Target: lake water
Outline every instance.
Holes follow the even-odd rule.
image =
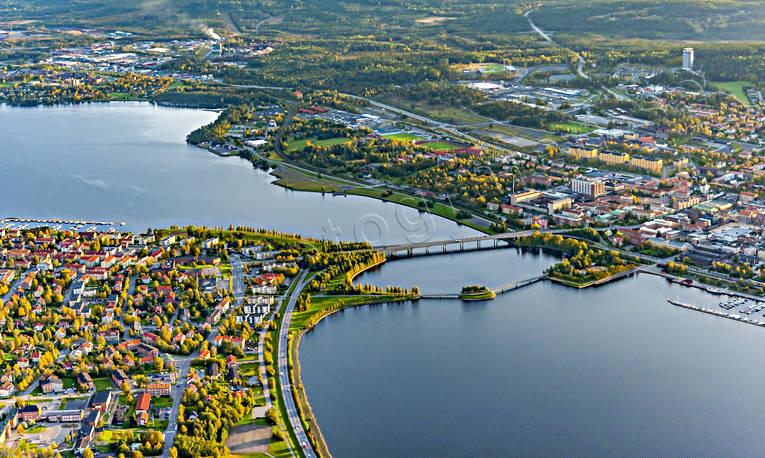
[[[462,286],[473,285],[481,285],[494,289],[506,284],[540,275],[544,269],[561,260],[560,256],[554,252],[537,249],[504,248],[487,251],[441,254],[424,257],[413,257],[396,259],[382,266],[363,273],[356,278],[355,283],[368,284],[384,287],[388,285],[404,286],[408,288],[417,284],[422,294],[455,294],[461,291]],[[413,277],[413,272],[421,272]]]
[[[718,300],[700,291],[666,283],[663,279],[643,275],[600,288],[578,291],[543,282],[501,296],[490,302],[432,301],[351,309],[325,319],[302,340],[301,359],[306,390],[334,456],[610,455],[759,455],[765,444],[760,425],[765,425],[765,402],[758,389],[765,373],[765,330],[671,306],[664,300],[669,297],[710,305]],[[386,243],[452,238],[476,233],[470,229],[408,209],[361,197],[334,197],[288,191],[272,185],[273,177],[236,158],[220,158],[183,142],[187,132],[214,119],[215,112],[165,108],[139,103],[112,103],[48,108],[0,108],[0,183],[0,216],[72,218],[125,221],[129,230],[190,224],[209,225],[245,224],[328,238]],[[362,283],[420,285],[424,292],[455,292],[468,282],[492,287],[533,276],[555,260],[554,256],[507,249],[395,261],[358,278]]]
[[[595,289],[575,290],[545,282],[501,295],[491,302],[472,303],[450,300],[352,308],[326,318],[303,338],[300,351],[303,381],[319,425],[334,456],[575,456],[760,455],[764,447],[765,401],[760,390],[765,374],[765,329],[674,307],[665,301],[668,297],[706,305],[718,304],[719,298],[692,288],[671,284],[661,278],[644,274]],[[394,261],[358,280],[384,284],[405,279],[404,285],[425,284],[422,290],[459,291],[462,273],[473,282],[486,285],[533,276],[548,259],[504,251]],[[459,265],[460,256],[467,256],[463,271]]]
[[[290,191],[271,184],[273,177],[238,158],[221,158],[185,143],[185,136],[196,127],[212,122],[218,115],[209,111],[160,107],[146,103],[109,103],[73,106],[26,108],[0,106],[0,180],[3,184],[3,193],[0,197],[0,217],[71,218],[125,222],[128,230],[143,231],[148,227],[167,227],[171,225],[249,225],[339,240],[364,240],[380,244],[453,238],[477,232],[447,220],[419,213],[415,210],[363,197],[336,197]]]

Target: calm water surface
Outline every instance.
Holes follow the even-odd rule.
[[[540,275],[549,266],[559,261],[561,257],[555,252],[532,249],[505,248],[496,250],[441,254],[424,257],[414,257],[395,259],[387,264],[359,275],[354,282],[379,286],[395,285],[409,287],[416,285],[423,294],[458,294],[463,286],[476,284],[486,286],[493,289],[506,284]]]
[[[301,353],[304,383],[333,455],[338,456],[620,455],[759,455],[764,447],[765,403],[760,391],[765,372],[765,330],[667,305],[667,296],[713,305],[717,299],[696,290],[668,284],[662,279],[643,275],[594,290],[576,291],[545,282],[504,295],[491,302],[428,301],[353,309],[326,319],[304,338]],[[66,217],[127,222],[127,230],[187,224],[221,225],[246,224],[329,238],[387,243],[458,237],[475,232],[442,219],[424,216],[413,210],[360,197],[340,198],[288,191],[270,184],[273,178],[236,158],[219,158],[183,142],[187,132],[216,118],[214,113],[131,103],[114,103],[27,109],[0,106],[1,216]],[[418,285],[426,292],[455,292],[467,282],[494,286],[535,275],[555,259],[548,255],[524,253],[506,250],[395,261],[358,279],[364,283]]]
[[[572,456],[761,455],[765,442],[761,433],[765,420],[765,405],[761,382],[765,377],[765,329],[682,309],[666,303],[667,296],[710,306],[720,299],[695,289],[670,284],[663,279],[644,274],[603,287],[579,291],[544,282],[503,295],[490,302],[431,301],[350,309],[325,319],[304,337],[301,347],[302,381],[333,456],[474,456],[523,455]],[[459,271],[459,257],[396,261],[365,277],[387,283],[395,279],[406,279],[405,285],[423,283],[434,290],[455,291],[463,284],[456,271],[479,283],[493,284],[499,271],[522,278],[538,270],[542,259],[507,250],[463,255],[482,259],[482,265],[468,257],[465,270]]]
[[[446,220],[419,213],[415,210],[363,197],[335,197],[289,191],[271,184],[274,178],[238,158],[221,158],[185,143],[185,136],[195,128],[213,121],[218,115],[208,111],[160,107],[145,103],[111,103],[74,106],[31,108],[14,108],[0,105],[0,181],[4,185],[0,200],[0,216],[76,218],[94,220],[126,221],[126,230],[143,231],[148,227],[167,227],[171,225],[252,225],[332,239],[369,241],[375,243],[393,243],[457,237],[476,232]]]

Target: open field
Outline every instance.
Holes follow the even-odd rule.
[[[419,205],[424,199],[396,192],[392,193],[391,195],[383,196],[384,190],[377,188],[357,188],[348,192],[348,194],[361,195],[397,203],[419,209]],[[457,219],[458,209],[439,202],[434,202],[434,205],[427,209],[429,213],[447,218],[473,228],[482,232],[487,232],[489,225],[486,221],[480,220],[476,221],[476,219],[462,220]]]
[[[268,451],[270,441],[272,433],[272,426],[252,424],[231,426],[226,443],[232,454],[241,454],[264,453]]]
[[[113,387],[111,380],[112,379],[106,378],[94,378],[93,381],[96,387],[96,389],[100,391],[108,389],[112,389]]]
[[[413,134],[405,133],[397,133],[399,134],[384,135],[383,137],[395,140],[402,141],[410,141],[414,142],[424,140],[424,138],[418,136]]]
[[[534,147],[540,144],[536,141],[515,135],[510,135],[503,133],[484,130],[477,130],[472,132],[475,135],[488,137],[494,140],[499,141],[514,146],[523,148],[524,147]]]
[[[491,121],[489,119],[466,110],[453,107],[423,107],[429,115],[444,122],[460,125],[461,124],[473,124]]]
[[[561,123],[552,125],[551,129],[556,131],[559,130],[566,132],[569,132],[573,134],[580,134],[589,133],[595,130],[593,127],[590,127],[580,123],[574,122],[570,122],[566,123]]]
[[[390,94],[381,94],[377,99],[381,102],[389,104],[413,113],[428,117],[443,122],[457,125],[474,124],[486,122],[490,122],[490,119],[461,108],[445,105],[433,105],[426,102],[417,102],[404,98]]]
[[[275,184],[299,191],[322,192],[335,192],[340,190],[342,186],[340,183],[323,177],[319,179],[318,174],[314,175],[288,167],[281,165],[274,170],[273,174],[279,178],[273,183]]]
[[[290,152],[298,151],[302,150],[306,147],[308,142],[309,142],[315,145],[327,147],[336,145],[341,144],[349,143],[350,139],[341,137],[339,138],[332,138],[319,140],[315,138],[289,139],[287,143],[287,151]]]
[[[747,106],[751,105],[751,104],[743,88],[745,86],[752,84],[747,81],[734,81],[730,82],[711,82],[711,85],[719,89],[726,91],[730,93],[737,99]]]

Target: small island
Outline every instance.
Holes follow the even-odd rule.
[[[494,291],[490,290],[485,286],[473,285],[468,286],[463,287],[459,296],[459,299],[466,301],[476,301],[489,300],[494,299],[496,295]]]

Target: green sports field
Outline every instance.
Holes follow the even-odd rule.
[[[424,138],[418,136],[413,134],[405,133],[396,133],[398,134],[384,135],[382,137],[389,138],[394,140],[403,141],[412,141],[412,142],[424,140]]]
[[[448,143],[444,142],[435,141],[433,142],[427,142],[420,145],[434,150],[441,151],[450,151],[458,149],[461,149],[461,147]]]

